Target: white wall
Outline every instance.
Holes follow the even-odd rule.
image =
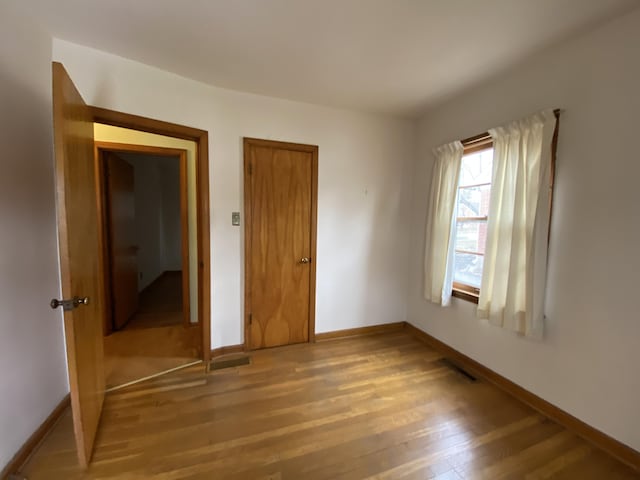
[[[53,172],[51,92],[51,38],[3,5],[0,9],[0,142],[2,148],[2,168],[0,177],[0,326],[0,471],[68,392],[68,386],[61,311],[48,307],[49,300],[60,295]]]
[[[143,158],[127,156],[126,160],[134,167],[134,189],[136,221],[135,226],[135,237],[139,248],[137,257],[139,274],[138,289],[140,291],[150,284],[165,271],[164,250],[164,230],[162,208],[162,192],[160,186],[160,172],[156,163]]]
[[[180,167],[179,158],[165,158],[158,159],[158,165],[160,176],[160,186],[162,197],[162,218],[163,230],[162,234],[164,271],[177,271],[182,270],[182,246],[180,173]]]
[[[246,136],[319,145],[319,188],[316,331],[321,332],[404,320],[406,309],[407,266],[410,194],[409,167],[414,155],[414,126],[410,121],[346,111],[215,88],[113,55],[54,39],[53,58],[63,63],[88,103],[99,106],[203,129],[209,132],[210,155],[212,278],[212,347],[243,343],[243,229],[231,225],[231,211],[242,211],[242,138]]]
[[[182,271],[181,225],[180,206],[180,178],[179,157],[170,158],[137,154],[120,154],[120,156],[134,168],[134,188],[136,223],[135,234],[138,248],[138,270],[139,274],[138,289],[142,290],[166,271]]]
[[[410,294],[408,321],[579,418],[640,451],[640,316],[636,290],[640,266],[640,198],[639,194],[640,164],[638,145],[640,101],[640,10],[571,42],[548,51],[431,112],[419,123],[420,155],[414,175],[414,200],[411,251]],[[565,110],[561,118],[550,247],[546,311],[546,338],[540,342],[518,337],[476,319],[474,305],[456,299],[452,308],[441,308],[424,302],[421,292],[423,284],[424,234],[433,147],[475,134],[546,107],[559,107]]]

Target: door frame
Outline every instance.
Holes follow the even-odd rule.
[[[243,157],[244,161],[243,174],[244,204],[244,286],[244,347],[245,351],[251,350],[250,339],[250,330],[249,315],[252,311],[252,303],[250,287],[251,281],[251,272],[252,246],[250,240],[251,236],[252,216],[251,206],[252,202],[250,183],[250,163],[249,146],[258,146],[310,153],[312,158],[311,177],[310,255],[311,259],[310,266],[308,335],[308,343],[315,343],[315,310],[316,304],[317,222],[318,176],[318,146],[312,145],[243,137]]]
[[[198,323],[201,327],[202,341],[202,358],[206,366],[211,358],[211,259],[210,226],[209,175],[209,158],[208,135],[207,131],[185,126],[103,108],[90,106],[94,123],[98,123],[156,134],[193,141],[196,145],[196,189],[197,233],[198,283],[197,288],[198,296]],[[103,270],[100,275],[104,276]]]
[[[112,292],[111,287],[112,283],[110,239],[108,223],[109,202],[106,184],[106,169],[105,152],[146,154],[165,157],[178,158],[180,175],[181,254],[182,276],[182,295],[183,323],[184,327],[198,326],[200,322],[190,323],[189,244],[188,208],[187,157],[187,151],[183,149],[134,144],[128,144],[98,141],[94,141],[94,150],[98,199],[99,233],[102,239],[101,260],[105,275],[103,288],[105,297],[105,318],[104,331],[106,336],[113,331]]]

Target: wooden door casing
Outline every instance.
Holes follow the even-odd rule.
[[[96,195],[92,113],[83,100],[63,66],[53,62],[53,105],[56,191],[62,295],[68,300],[76,296],[90,298],[87,304],[64,313],[64,320],[72,411],[79,463],[86,467],[90,460],[102,410],[105,390],[103,336],[103,301],[98,260],[100,247]]]
[[[189,260],[190,256],[189,249],[189,211],[188,188],[188,174],[187,153],[183,150],[179,156],[180,170],[180,212],[181,234],[181,251],[182,273],[182,289],[183,321],[184,327],[189,327],[194,326],[191,324],[190,289],[190,264]]]
[[[312,341],[314,337],[315,293],[317,182],[317,146],[312,146],[244,138],[245,180],[245,342],[248,349],[263,348]],[[302,258],[311,258],[310,263],[301,263]]]
[[[133,166],[112,152],[105,152],[107,207],[107,224],[108,234],[110,279],[111,283],[112,318],[114,330],[121,329],[138,309],[138,287],[137,242],[135,234],[135,209],[134,170]]]
[[[93,122],[193,141],[196,145],[196,184],[197,248],[195,253],[197,257],[197,284],[189,287],[196,289],[198,301],[198,322],[201,327],[202,343],[202,356],[203,362],[207,367],[211,358],[211,259],[210,224],[209,165],[209,143],[207,131],[150,118],[92,106]]]

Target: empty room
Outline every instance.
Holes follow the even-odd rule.
[[[640,219],[638,137],[640,102],[640,3],[635,0],[218,0],[206,2],[62,0],[4,0],[0,6],[0,144],[3,148],[0,182],[0,480],[146,479],[304,480],[415,479],[640,479],[640,320],[633,286],[640,270]]]

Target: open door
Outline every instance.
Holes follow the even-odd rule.
[[[67,351],[71,402],[79,463],[86,468],[90,460],[102,409],[105,389],[102,328],[103,322],[103,308],[100,288],[98,219],[97,214],[92,115],[62,65],[53,62],[53,107],[56,189],[62,293],[66,301],[62,302]],[[54,299],[52,306],[57,306]]]
[[[131,165],[112,152],[107,151],[104,155],[107,192],[107,226],[109,238],[109,259],[113,320],[113,329],[120,330],[138,310],[138,274],[137,253],[138,249],[135,236],[135,224],[134,169]]]

